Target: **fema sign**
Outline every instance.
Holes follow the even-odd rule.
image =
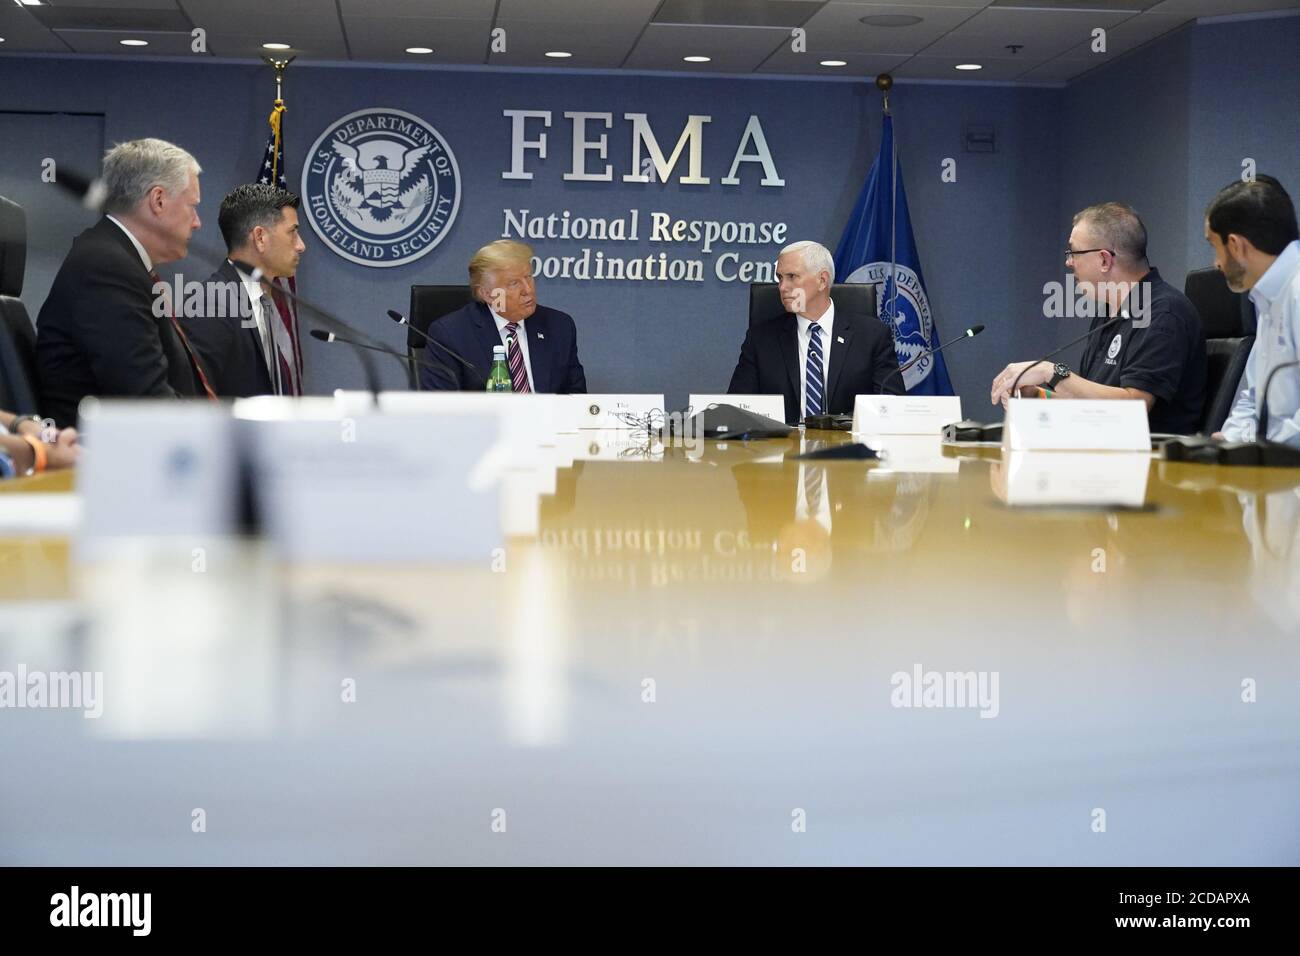
[[[310,224],[322,241],[337,254],[357,264],[375,267],[391,267],[413,262],[428,253],[446,236],[459,210],[461,182],[454,154],[438,131],[419,117],[397,109],[371,108],[345,115],[327,127],[312,146],[303,173],[301,190]]]

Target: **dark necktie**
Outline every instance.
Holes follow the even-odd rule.
[[[168,317],[190,362],[194,373],[208,398],[213,401],[217,400],[217,396],[210,384],[197,355],[191,346],[176,315],[169,295],[164,291]],[[156,284],[162,284],[162,280],[156,271],[150,271],[150,278]]]
[[[822,345],[820,337],[820,326],[813,321],[810,325],[810,334],[806,365],[806,416],[821,415],[823,406],[823,374]]]

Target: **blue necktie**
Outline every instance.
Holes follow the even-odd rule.
[[[820,326],[814,321],[810,326],[810,336],[806,366],[806,416],[821,415],[823,406],[823,377],[822,344],[820,338]]]

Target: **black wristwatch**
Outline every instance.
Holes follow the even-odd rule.
[[[43,430],[45,426],[45,421],[40,416],[33,414],[27,414],[25,415],[16,415],[7,427],[8,432],[14,436],[19,436],[19,425],[24,422],[29,421],[34,422]]]
[[[1061,381],[1067,378],[1072,374],[1070,368],[1061,362],[1054,365],[1054,373],[1051,379],[1047,382],[1046,387],[1051,390],[1055,390]]]

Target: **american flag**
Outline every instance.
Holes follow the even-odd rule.
[[[281,394],[297,396],[302,395],[302,358],[300,345],[298,320],[295,302],[286,296],[277,295],[273,297],[280,321],[272,324],[272,336],[277,350],[280,372]],[[257,182],[287,189],[287,181],[284,169],[284,154],[282,120],[285,109],[283,99],[277,99],[269,119],[271,130]],[[275,279],[273,284],[296,295],[296,279]]]

